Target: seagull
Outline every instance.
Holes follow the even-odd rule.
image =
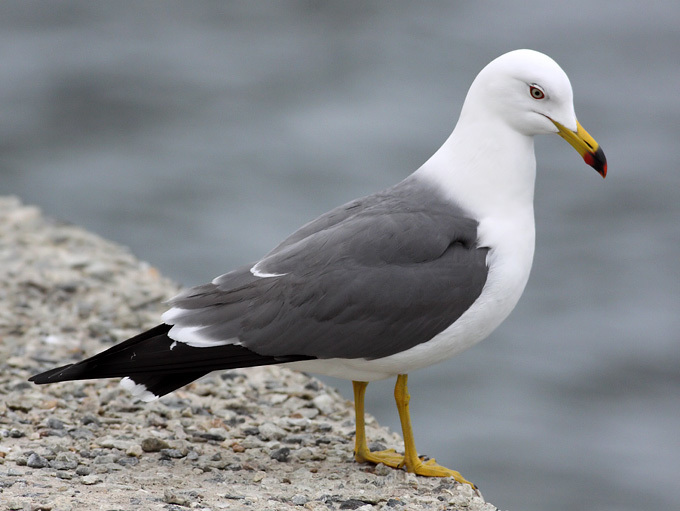
[[[570,80],[554,59],[536,51],[521,49],[499,56],[480,71],[468,91],[457,124],[445,143],[416,171],[394,186],[337,207],[301,227],[258,261],[217,277],[210,283],[185,290],[170,300],[161,324],[85,360],[39,373],[29,379],[38,384],[71,380],[122,377],[121,385],[142,400],[150,402],[213,371],[276,364],[309,372],[352,380],[356,411],[355,458],[359,463],[380,463],[423,476],[446,477],[474,486],[459,473],[417,454],[409,412],[408,373],[453,357],[488,336],[512,312],[526,285],[532,264],[535,242],[533,201],[535,177],[534,135],[555,133],[563,138],[604,178],[608,167],[602,149],[576,119]],[[404,455],[391,450],[369,451],[365,432],[364,397],[368,382],[396,377],[394,394],[404,438]]]

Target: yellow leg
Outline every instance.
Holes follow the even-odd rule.
[[[466,480],[458,471],[452,470],[437,464],[434,458],[424,462],[418,457],[411,424],[409,407],[410,395],[408,394],[407,381],[408,376],[404,374],[398,376],[394,393],[401,424],[405,447],[404,463],[407,471],[423,476],[436,477],[452,477],[458,482],[465,484],[469,484],[473,488],[477,488],[474,484]]]
[[[395,386],[394,395],[400,418],[405,446],[405,455],[403,456],[391,449],[389,450],[372,452],[368,449],[365,431],[364,408],[364,396],[368,383],[353,381],[353,385],[355,401],[356,423],[355,450],[355,459],[359,462],[381,463],[394,468],[401,468],[405,466],[407,471],[419,475],[433,477],[452,477],[457,481],[476,488],[476,486],[463,478],[460,473],[437,464],[435,460],[431,459],[425,462],[418,457],[410,419],[409,404],[410,397],[408,393],[407,382],[407,375],[399,375]]]
[[[354,389],[356,423],[355,446],[354,452],[356,461],[361,463],[368,462],[377,464],[381,463],[394,468],[401,468],[405,458],[392,449],[381,451],[377,451],[371,452],[368,447],[365,432],[364,401],[364,396],[368,382],[363,382],[353,381],[353,391]]]

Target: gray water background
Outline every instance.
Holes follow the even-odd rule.
[[[412,415],[419,449],[478,483],[487,498],[503,509],[537,511],[680,510],[680,331],[678,262],[680,254],[680,5],[677,1],[463,2],[290,2],[80,2],[7,1],[0,3],[0,195],[15,194],[55,217],[80,225],[130,247],[137,255],[185,285],[197,284],[261,256],[295,228],[330,208],[399,181],[428,158],[452,130],[468,86],[481,67],[501,53],[524,46],[540,50],[554,57],[571,76],[579,120],[602,145],[609,159],[609,176],[604,182],[558,136],[537,139],[538,178],[536,194],[537,247],[533,273],[523,298],[512,316],[489,339],[459,357],[411,375]],[[369,385],[368,408],[381,422],[399,430],[390,381]],[[350,384],[332,379],[349,399]]]

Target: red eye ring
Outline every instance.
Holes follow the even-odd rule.
[[[530,94],[533,98],[538,100],[543,99],[545,98],[545,94],[539,87],[534,85],[530,85]]]

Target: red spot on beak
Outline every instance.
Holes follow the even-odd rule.
[[[599,146],[595,153],[586,152],[583,156],[585,163],[592,167],[605,179],[607,172],[607,163],[606,158],[601,148]]]

